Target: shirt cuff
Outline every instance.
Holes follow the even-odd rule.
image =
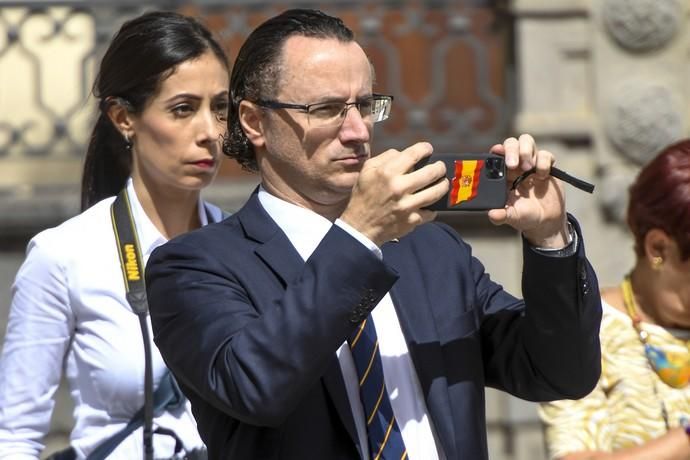
[[[366,247],[377,256],[379,260],[383,260],[383,255],[381,249],[374,243],[364,235],[360,232],[355,229],[345,222],[340,219],[336,219],[335,225],[337,225],[357,240]]]
[[[567,221],[568,238],[569,242],[565,247],[558,249],[534,247],[530,245],[537,253],[551,257],[568,257],[573,255],[577,252],[578,246],[578,236],[571,222]]]

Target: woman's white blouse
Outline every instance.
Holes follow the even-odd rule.
[[[41,232],[29,242],[26,258],[15,279],[7,332],[0,360],[0,459],[37,459],[43,448],[42,439],[48,431],[54,403],[54,395],[64,370],[74,404],[75,425],[71,435],[71,445],[76,449],[78,458],[83,458],[104,440],[124,427],[133,415],[143,405],[144,347],[138,318],[132,311],[125,298],[124,284],[110,217],[110,207],[115,198],[108,198],[57,227]],[[166,412],[154,420],[154,428],[159,426],[173,430],[187,449],[202,446],[188,403],[174,413]],[[144,262],[155,248],[166,241],[145,214],[129,180],[127,186]],[[142,458],[142,428],[123,441],[109,459],[132,460]],[[170,436],[154,434],[155,457],[171,457],[175,442]],[[221,220],[222,212],[216,207],[200,201],[199,214],[202,223]],[[152,348],[155,386],[166,370],[155,344]]]

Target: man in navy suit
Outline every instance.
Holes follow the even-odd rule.
[[[506,207],[488,212],[491,222],[513,226],[524,236],[523,300],[510,295],[489,277],[468,246],[452,228],[434,221],[435,213],[424,208],[442,197],[449,188],[443,163],[437,161],[415,171],[414,166],[433,151],[428,142],[373,155],[370,149],[374,123],[388,118],[392,98],[372,93],[373,71],[366,55],[340,20],[312,10],[289,10],[259,25],[242,47],[233,68],[226,153],[247,168],[260,172],[261,185],[241,210],[220,224],[207,226],[163,245],[152,254],[146,271],[150,309],[156,344],[193,406],[200,432],[213,459],[348,459],[360,458],[487,459],[484,388],[491,386],[532,401],[583,397],[594,387],[600,372],[598,332],[601,310],[596,276],[585,257],[582,237],[576,221],[566,213],[562,184],[548,174],[555,158],[526,134],[493,146],[491,151],[504,156],[511,178],[536,165],[536,172],[511,193]],[[355,345],[371,344],[371,359],[361,367]],[[364,389],[375,377],[380,391],[371,398]]]

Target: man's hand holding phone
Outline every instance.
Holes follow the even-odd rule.
[[[532,136],[524,134],[517,138],[508,138],[501,144],[494,145],[491,149],[492,153],[504,156],[507,170],[507,176],[510,184],[522,174],[534,168],[534,173],[520,182],[518,186],[508,194],[505,208],[489,210],[488,215],[491,222],[497,225],[507,224],[520,231],[529,242],[536,247],[557,249],[565,247],[569,242],[569,233],[567,229],[565,197],[562,183],[550,175],[551,168],[555,161],[554,155],[548,151],[538,149]]]
[[[391,149],[370,158],[364,164],[352,192],[349,202],[340,219],[360,232],[379,246],[386,242],[403,236],[419,225],[432,220],[436,217],[436,212],[425,208],[437,201],[448,192],[448,182],[445,178],[445,168],[443,162],[434,162],[412,172],[414,166],[432,153],[433,147],[428,142],[419,142],[401,151]]]
[[[524,234],[530,243],[537,247],[558,249],[567,245],[569,234],[567,230],[565,200],[562,183],[551,174],[555,157],[550,151],[538,150],[531,135],[521,135],[519,139],[511,138],[493,146],[489,153],[454,155],[432,154],[433,148],[429,143],[420,142],[401,151],[390,149],[365,161],[347,207],[340,218],[378,245],[404,235],[420,224],[433,220],[438,210],[488,211],[489,220],[497,225],[508,224]],[[558,170],[559,176],[579,187],[591,192],[592,186]]]
[[[541,248],[560,248],[568,242],[563,184],[555,178],[561,179],[590,194],[595,186],[571,176],[553,166],[555,159],[551,152],[537,149],[534,139],[528,135],[522,135],[519,139],[509,138],[502,144],[494,145],[489,153],[467,154],[437,154],[423,159],[416,165],[415,170],[435,161],[442,161],[446,166],[446,176],[450,185],[449,192],[439,200],[429,205],[428,209],[439,211],[488,211],[488,217],[495,225],[508,224],[522,232],[531,243]]]

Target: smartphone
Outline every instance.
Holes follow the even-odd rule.
[[[446,164],[446,175],[450,183],[450,190],[443,198],[426,208],[438,211],[483,211],[505,207],[508,192],[506,180],[506,168],[503,156],[491,153],[481,153],[469,154],[433,154],[418,163],[415,169],[440,160]]]

